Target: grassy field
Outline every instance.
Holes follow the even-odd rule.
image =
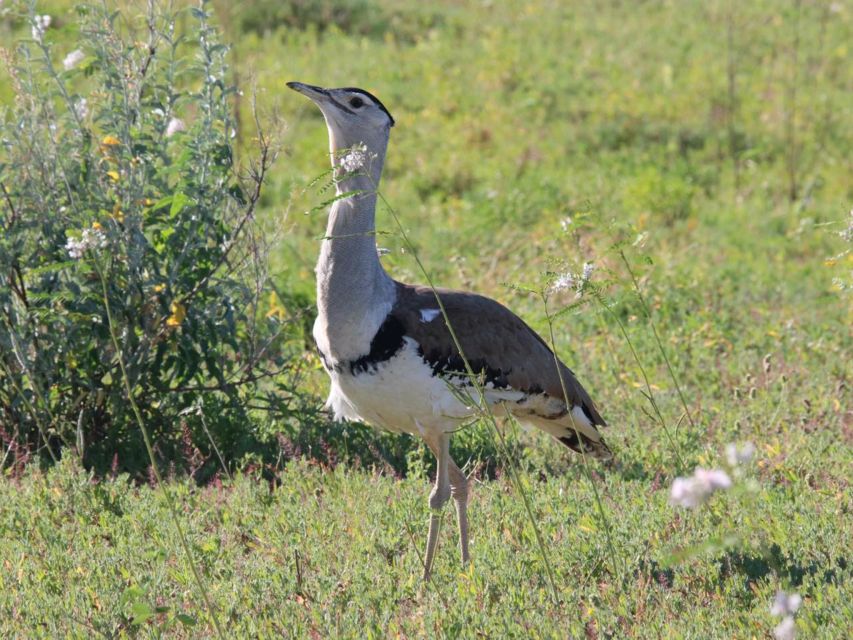
[[[258,213],[275,241],[270,270],[275,289],[311,301],[314,264],[326,214],[314,208],[329,196],[310,185],[328,164],[327,137],[319,111],[283,86],[290,79],[329,86],[361,86],[377,94],[396,118],[382,189],[435,282],[489,294],[508,305],[545,336],[552,321],[557,350],[590,391],[610,426],[605,435],[619,462],[590,470],[544,435],[510,432],[518,474],[544,541],[544,556],[505,459],[486,474],[475,449],[456,454],[478,478],[471,508],[472,564],[460,568],[448,509],[433,582],[421,584],[420,559],[428,520],[429,457],[412,442],[405,478],[388,468],[291,460],[271,485],[250,470],[202,487],[180,476],[169,481],[204,589],[225,637],[318,637],[767,638],[782,619],[770,612],[777,591],[796,592],[804,598],[794,621],[800,638],[842,638],[853,630],[851,543],[853,537],[851,369],[850,210],[853,205],[853,115],[850,104],[851,7],[829,2],[434,2],[353,0],[327,3],[297,2],[290,13],[270,1],[216,9],[232,51],[233,77],[243,91],[239,144],[250,146],[248,97],[256,89],[262,120],[283,147]],[[160,488],[119,476],[94,479],[68,456],[54,469],[11,472],[0,483],[0,637],[211,637],[216,635]],[[735,485],[693,510],[668,504],[673,480],[698,467],[727,469]],[[387,210],[377,216],[386,269],[400,281],[425,281]],[[74,17],[67,2],[44,2],[38,11],[53,15],[57,54],[75,47]],[[578,271],[594,262],[593,293],[540,295],[559,273]],[[321,403],[326,381],[314,354],[305,352],[312,370],[300,384]],[[748,442],[757,447],[753,460],[733,469],[725,459],[727,444]],[[5,20],[0,35],[25,38],[30,27]],[[0,71],[0,101],[11,103],[12,85]]]

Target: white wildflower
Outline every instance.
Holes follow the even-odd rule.
[[[694,508],[705,502],[715,491],[729,489],[732,485],[731,478],[723,470],[708,470],[701,468],[696,468],[692,477],[685,478],[679,477],[675,479],[671,488],[670,499],[670,504],[689,508]]]
[[[82,256],[86,249],[86,246],[82,239],[68,238],[65,248],[69,255],[73,259],[78,259]]]
[[[567,216],[560,221],[560,225],[563,232],[565,232],[569,229],[573,222],[572,218],[569,216]]]
[[[576,282],[576,275],[569,272],[567,272],[562,274],[555,280],[551,286],[551,292],[557,292],[574,289]]]
[[[754,456],[756,451],[755,445],[751,442],[747,442],[739,446],[735,443],[731,443],[726,446],[726,458],[729,465],[735,467],[750,462]]]
[[[590,262],[586,262],[583,266],[581,274],[567,272],[560,274],[552,284],[550,290],[553,293],[575,289],[577,298],[580,298],[586,285],[589,281],[594,270],[594,265]]]
[[[166,136],[170,137],[179,132],[185,131],[186,129],[185,123],[181,120],[177,118],[172,118],[169,122],[166,129]]]
[[[85,57],[85,55],[80,49],[76,49],[68,54],[63,61],[64,70],[68,71],[72,69],[78,65]]]
[[[35,15],[31,31],[32,37],[35,41],[41,42],[44,34],[48,27],[50,26],[52,19],[50,15]]]
[[[366,163],[368,158],[366,145],[363,143],[358,143],[349,149],[347,153],[340,158],[340,167],[347,173],[354,173],[363,167]]]
[[[105,235],[99,226],[88,229],[85,229],[79,239],[69,238],[66,243],[65,248],[69,255],[73,259],[78,259],[82,257],[87,250],[106,247],[107,239]]]
[[[853,209],[851,209],[848,219],[848,224],[847,228],[839,233],[839,234],[845,241],[849,242],[853,242]]]
[[[74,104],[74,111],[78,119],[83,119],[87,117],[88,113],[88,109],[87,100],[84,98],[79,98]]]
[[[771,615],[779,616],[790,615],[794,614],[799,608],[802,602],[802,598],[799,594],[793,593],[789,594],[783,591],[779,591],[776,595],[771,609]]]
[[[789,615],[784,617],[784,618],[773,630],[773,635],[776,640],[794,640],[796,631],[796,625],[793,617]]]
[[[151,113],[156,116],[161,118],[165,116],[165,112],[162,109],[158,108],[154,108]]]

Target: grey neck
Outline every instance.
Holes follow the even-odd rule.
[[[368,353],[372,339],[394,302],[394,283],[381,266],[376,247],[375,222],[376,192],[384,158],[384,148],[365,167],[365,175],[350,175],[342,177],[340,168],[336,169],[338,195],[357,192],[353,195],[339,199],[332,206],[316,269],[318,317],[315,327],[315,337],[321,350],[334,361],[356,359]]]

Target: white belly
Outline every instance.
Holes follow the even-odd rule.
[[[357,420],[393,431],[422,435],[427,431],[451,431],[477,414],[474,405],[478,404],[477,390],[469,385],[457,387],[455,393],[451,386],[452,382],[434,375],[431,369],[418,353],[417,342],[407,337],[401,350],[392,358],[353,376],[348,372],[331,372],[332,386],[327,405],[338,419]],[[500,390],[488,388],[485,391],[487,403],[492,404],[508,401],[513,402],[524,397],[523,393],[509,389]],[[465,378],[456,378],[460,383]]]

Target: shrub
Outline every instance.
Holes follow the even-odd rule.
[[[33,4],[28,8],[33,40],[20,45],[9,63],[16,103],[0,117],[0,273],[7,286],[0,287],[0,429],[5,451],[38,451],[43,460],[74,446],[88,466],[141,471],[148,465],[138,426],[134,422],[122,372],[124,363],[132,396],[155,439],[158,456],[171,460],[189,448],[200,448],[209,460],[213,441],[229,442],[228,460],[255,446],[245,400],[260,393],[259,382],[287,363],[285,355],[274,350],[277,323],[264,319],[257,307],[265,280],[263,246],[252,216],[274,154],[260,131],[258,156],[240,177],[231,140],[237,125],[232,116],[233,89],[226,80],[225,52],[204,8],[190,10],[185,35],[178,32],[175,15],[153,5],[138,20],[108,12],[103,6],[87,5],[78,8],[81,38],[76,51],[56,51]]]
[[[280,2],[273,0],[253,0],[243,11],[240,20],[240,25],[243,31],[253,31],[259,33],[274,30],[281,26],[297,29],[313,28],[322,31],[332,24],[344,32],[367,34],[375,27],[375,22],[379,16],[379,11],[370,0],[296,0],[289,2]]]
[[[234,22],[242,32],[252,32],[263,35],[282,29],[302,31],[311,31],[322,34],[331,29],[345,33],[380,39],[390,37],[403,42],[415,42],[446,22],[447,7],[438,8],[427,4],[409,6],[376,2],[376,0],[291,0],[287,3],[276,0],[250,0],[239,4],[239,11],[233,11]]]

